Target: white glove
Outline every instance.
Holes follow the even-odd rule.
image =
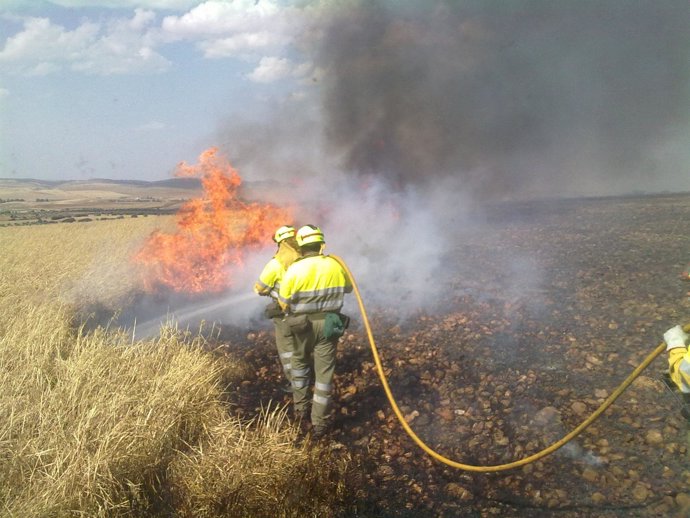
[[[664,340],[667,346],[666,350],[668,351],[675,348],[683,348],[686,346],[685,343],[689,337],[683,330],[680,325],[678,325],[664,332]]]

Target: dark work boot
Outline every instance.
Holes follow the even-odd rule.
[[[319,441],[324,439],[328,434],[328,429],[326,425],[320,425],[314,427],[311,435],[314,440]]]
[[[281,390],[283,393],[290,394],[293,392],[292,384],[290,381],[286,381],[281,387]]]
[[[671,378],[670,374],[668,372],[664,372],[661,376],[661,380],[667,388],[671,390],[672,391],[677,391],[679,390],[677,386],[673,381]]]
[[[681,410],[681,415],[686,421],[690,422],[690,409],[689,407],[684,405]]]

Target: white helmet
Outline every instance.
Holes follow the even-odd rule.
[[[290,237],[295,237],[295,227],[287,225],[281,227],[277,229],[272,239],[277,243],[279,243],[284,240]]]
[[[297,230],[296,237],[297,243],[301,248],[301,246],[313,243],[325,243],[324,235],[320,228],[313,225],[306,225]]]

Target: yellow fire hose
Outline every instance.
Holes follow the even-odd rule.
[[[343,260],[339,256],[329,255],[341,265],[348,275],[353,285],[353,290],[357,300],[380,379],[389,402],[400,424],[413,441],[430,456],[447,465],[462,470],[481,473],[504,471],[532,463],[554,452],[576,437],[596,420],[628,387],[652,362],[658,355],[665,351],[667,345],[662,342],[644,360],[620,385],[587,419],[565,436],[544,449],[534,454],[510,463],[487,466],[470,465],[452,460],[438,453],[428,446],[411,428],[405,419],[393,396],[385,374],[383,368],[359,289],[351,272]],[[686,332],[690,332],[690,324],[683,327]]]

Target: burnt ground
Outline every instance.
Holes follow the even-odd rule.
[[[413,429],[431,448],[456,461],[477,465],[508,463],[541,450],[580,424],[661,341],[664,330],[690,321],[689,285],[678,279],[690,258],[687,222],[690,218],[690,194],[539,202],[497,206],[468,230],[455,230],[454,241],[459,243],[445,259],[443,310],[410,316],[402,325],[391,319],[386,311],[368,308],[375,337],[395,396]],[[546,516],[569,517],[690,516],[690,426],[680,414],[682,400],[660,382],[667,363],[664,353],[596,422],[573,441],[550,456],[527,466],[494,474],[477,474],[450,468],[426,455],[408,438],[396,420],[378,380],[360,316],[353,314],[353,324],[339,346],[333,431],[330,437],[332,454],[352,456],[363,490],[351,513],[358,516]],[[234,412],[249,418],[270,401],[290,402],[277,388],[282,382],[270,329],[252,329],[232,341],[256,371],[235,390]]]

